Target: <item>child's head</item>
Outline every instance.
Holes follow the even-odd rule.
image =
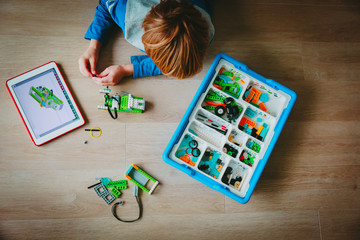
[[[145,32],[142,37],[142,41],[144,45],[145,51],[148,55],[165,75],[181,79],[190,77],[201,71],[207,49],[209,45],[209,28],[208,24],[201,14],[192,4],[185,2],[180,2],[172,0],[161,1],[161,2],[152,8],[145,18],[142,26]]]

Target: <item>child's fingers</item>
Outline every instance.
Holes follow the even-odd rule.
[[[94,77],[92,78],[94,82],[100,85],[104,86],[113,85],[109,83],[111,83],[111,81],[110,81],[108,76],[102,77],[97,76],[99,77]]]
[[[101,72],[101,73],[96,76],[100,77],[104,77],[108,76],[111,72],[109,67],[107,68]]]
[[[89,61],[91,73],[91,75],[95,75],[97,74],[96,71],[96,62],[95,58],[90,58]]]
[[[114,77],[110,74],[111,75],[108,75],[104,77],[99,77],[99,76],[91,78],[94,80],[95,84],[96,83],[103,86],[113,86],[117,84],[117,82],[116,82]]]
[[[82,59],[79,59],[79,69],[82,74],[87,77],[91,77],[92,75],[88,68],[88,65],[86,61]]]

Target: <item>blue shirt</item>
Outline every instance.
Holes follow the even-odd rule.
[[[108,40],[110,32],[114,26],[118,25],[122,30],[127,41],[139,49],[144,52],[144,47],[141,41],[141,38],[144,32],[141,26],[146,14],[150,11],[151,7],[158,4],[160,0],[111,0],[100,0],[95,12],[94,20],[89,27],[85,35],[85,39],[94,39],[106,44]],[[146,55],[142,55],[140,56],[131,56],[131,62],[133,65],[133,78],[159,75],[162,74],[158,67],[154,63],[150,57]],[[192,0],[195,7],[200,11],[202,15],[209,23],[210,34],[210,39],[212,39],[214,35],[214,28],[211,22],[210,16],[207,10],[207,6],[201,1]]]

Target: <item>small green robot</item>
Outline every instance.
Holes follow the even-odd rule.
[[[29,95],[35,99],[40,105],[41,107],[50,108],[55,109],[53,110],[60,111],[63,107],[63,101],[61,100],[53,94],[53,90],[49,90],[48,88],[40,86],[36,87],[36,88],[32,86],[29,91]]]
[[[121,91],[119,92],[124,95],[120,95],[116,93],[112,97],[110,94],[111,90],[107,86],[106,88],[99,91],[101,93],[105,94],[104,97],[105,99],[104,106],[98,106],[98,109],[107,110],[113,119],[117,119],[118,115],[117,112],[142,113],[145,109],[145,101],[143,98],[134,96],[125,92]]]

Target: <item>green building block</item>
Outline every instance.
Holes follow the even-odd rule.
[[[117,198],[121,195],[120,188],[116,186],[114,186],[111,190],[110,192]]]
[[[112,181],[107,184],[106,187],[123,187],[120,189],[126,189],[127,187],[127,180],[120,180],[118,181]]]

